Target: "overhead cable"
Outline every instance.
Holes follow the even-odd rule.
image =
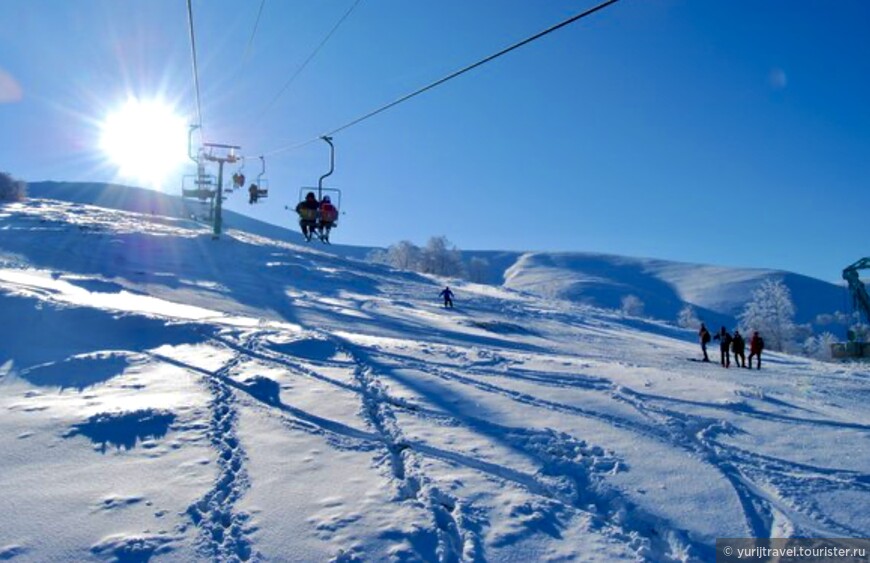
[[[408,100],[493,60],[592,14],[619,1],[620,0],[608,0],[581,13],[575,15],[536,34],[456,71],[417,90],[401,97],[394,101],[367,113],[337,128],[304,142],[286,146],[272,151],[266,154],[271,155],[299,148],[316,141],[325,136],[331,136],[360,123]]]
[[[355,0],[348,10],[340,18],[317,46],[289,78],[261,113],[260,117],[267,113],[295,80],[314,58],[336,32],[341,25],[350,15],[362,0]]]
[[[261,0],[261,1],[256,18],[252,32],[247,44],[242,60],[242,66],[246,62],[249,56],[253,42],[254,38],[256,34],[263,10],[265,4],[265,0]]]
[[[202,111],[198,68],[193,18],[192,0],[187,0],[188,14],[189,31],[191,47],[193,72],[195,91],[197,118],[197,125],[199,129],[201,140],[204,136],[202,130]]]

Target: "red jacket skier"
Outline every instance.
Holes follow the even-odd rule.
[[[763,338],[759,335],[758,331],[754,331],[750,343],[750,353],[748,359],[748,367],[751,369],[752,360],[753,356],[757,357],[757,369],[760,370],[761,362],[761,353],[764,347],[764,343]]]

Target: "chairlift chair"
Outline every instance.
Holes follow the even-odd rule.
[[[262,167],[260,174],[258,174],[256,184],[257,191],[257,195],[258,199],[268,197],[268,179],[264,178],[263,177],[266,171],[266,165],[264,157],[260,156],[261,163]]]
[[[195,174],[182,176],[182,197],[186,199],[194,199],[203,202],[207,202],[215,197],[216,193],[216,180],[213,175]]]
[[[213,175],[206,173],[205,162],[207,159],[208,154],[202,146],[194,157],[192,153],[192,146],[190,138],[193,132],[198,126],[194,125],[190,127],[188,142],[188,151],[190,159],[197,165],[197,174],[183,175],[182,182],[182,195],[183,199],[188,199],[197,200],[204,203],[214,200],[218,187],[217,178]]]
[[[299,202],[304,202],[308,193],[313,193],[320,205],[325,197],[329,197],[330,202],[336,211],[333,221],[325,221],[321,214],[319,207],[314,217],[300,217],[300,219],[307,220],[315,222],[314,228],[316,236],[323,242],[328,244],[330,231],[334,228],[338,226],[339,217],[341,213],[341,190],[336,188],[301,187],[299,193]]]
[[[245,182],[244,168],[245,166],[245,159],[243,156],[241,159],[241,164],[238,170],[232,175],[232,179],[231,183],[225,189],[226,193],[231,193],[235,190],[244,188]]]
[[[252,182],[248,188],[249,198],[249,204],[257,203],[261,199],[268,198],[269,188],[269,179],[263,178],[266,169],[264,156],[260,156],[262,167],[261,171],[254,182]]]
[[[319,209],[316,216],[315,231],[318,235],[318,237],[323,243],[330,244],[329,237],[331,229],[338,226],[338,220],[341,210],[341,191],[336,188],[323,188],[323,180],[334,172],[334,156],[335,152],[331,137],[325,136],[320,138],[325,141],[330,147],[330,167],[328,171],[320,177],[316,188],[312,187],[301,187],[299,194],[299,201],[301,202],[305,200],[306,195],[310,192],[314,194],[319,204],[323,202],[324,198],[328,196],[333,207],[335,207],[335,216],[333,221],[324,221]]]
[[[214,162],[221,161],[227,163],[235,163],[243,158],[238,153],[242,147],[236,145],[232,145],[216,143],[203,143],[201,150],[200,148],[201,156],[206,160]]]
[[[269,180],[264,178],[257,180],[257,184],[258,199],[263,199],[268,197],[269,189]]]

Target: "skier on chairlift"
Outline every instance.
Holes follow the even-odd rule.
[[[249,204],[253,204],[258,202],[259,197],[259,190],[257,184],[251,183],[249,187]]]
[[[329,195],[325,195],[320,203],[319,212],[319,219],[318,228],[321,240],[328,242],[329,235],[330,231],[334,226],[338,216],[338,211],[335,206],[331,203],[331,199]]]
[[[299,224],[306,241],[310,241],[314,233],[317,226],[317,219],[319,204],[313,192],[308,192],[304,200],[298,203],[295,209],[300,219]]]

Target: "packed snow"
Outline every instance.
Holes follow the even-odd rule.
[[[320,245],[233,227],[213,241],[211,227],[177,214],[142,213],[39,197],[0,207],[0,545],[0,558],[18,561],[515,561],[714,560],[716,537],[870,537],[870,371],[865,363],[828,363],[765,351],[760,370],[701,363],[694,330],[568,299],[544,266],[517,268],[502,287],[396,271]],[[679,277],[687,300],[717,273],[693,285],[687,276],[652,260],[640,270]],[[437,295],[447,283],[455,292],[456,309],[442,309]],[[743,280],[723,273],[725,285]]]

